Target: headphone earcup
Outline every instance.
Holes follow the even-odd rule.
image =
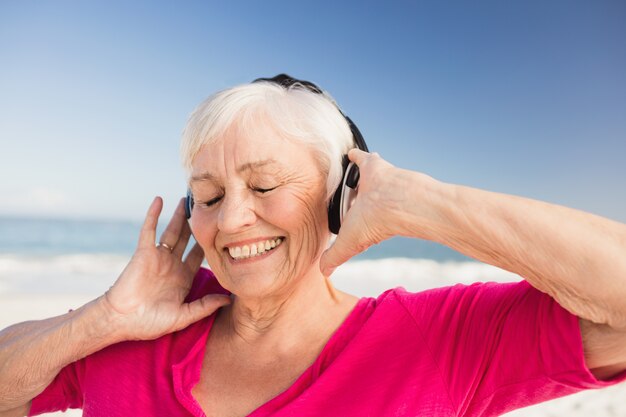
[[[185,210],[186,218],[189,219],[191,218],[191,214],[193,209],[194,203],[193,194],[192,196],[191,190],[188,190],[185,202]]]
[[[338,234],[341,224],[340,216],[341,204],[341,197],[343,186],[343,180],[342,182],[335,192],[329,206],[328,213],[328,222],[330,231],[334,234]]]
[[[342,178],[330,202],[328,210],[328,218],[329,228],[332,233],[338,234],[339,230],[341,226],[341,216],[342,204],[341,204],[344,186],[346,179],[348,169],[349,161],[348,156],[344,155],[342,162],[343,173]]]

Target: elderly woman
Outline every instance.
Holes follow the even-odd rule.
[[[157,197],[148,210],[134,257],[108,292],[84,306],[59,317],[13,325],[0,334],[0,416],[19,416],[82,407],[85,416],[489,416],[593,387],[604,387],[626,377],[626,226],[597,216],[546,203],[440,182],[426,175],[397,168],[375,155],[354,148],[359,140],[358,129],[339,111],[331,97],[314,85],[282,75],[221,91],[200,105],[190,119],[183,138],[182,156],[189,173],[190,196],[181,202],[163,234],[156,240],[156,226],[163,202]],[[371,245],[398,234],[439,242],[474,258],[520,274],[525,280],[512,284],[478,284],[411,293],[399,286],[374,298],[359,298],[334,288],[329,279],[334,268]],[[344,155],[361,169],[357,197],[343,218],[335,191],[349,192],[342,184]],[[340,221],[341,228],[331,248],[329,223]],[[183,257],[192,232],[197,244]],[[199,268],[205,256],[212,271]]]

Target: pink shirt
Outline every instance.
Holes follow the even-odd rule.
[[[249,416],[489,416],[590,388],[604,387],[626,378],[626,372],[609,382],[596,380],[585,366],[578,320],[549,297],[523,282],[512,284],[481,283],[468,286],[459,285],[412,294],[401,287],[386,291],[376,298],[361,298],[354,309],[331,337],[314,363],[285,391],[252,412]],[[51,384],[33,400],[30,415],[81,407],[85,417],[142,416],[205,416],[190,391],[199,379],[205,346],[214,318],[213,314],[181,331],[150,341],[134,341],[115,344],[65,367]],[[188,299],[194,299],[211,292],[229,293],[220,287],[212,273],[203,269],[198,273]]]

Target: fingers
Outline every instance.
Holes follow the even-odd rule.
[[[357,166],[360,166],[366,159],[374,156],[378,157],[380,155],[379,154],[375,152],[373,153],[369,153],[357,148],[352,148],[348,153],[349,160],[357,164]]]
[[[204,251],[197,242],[190,251],[187,256],[185,260],[185,265],[187,266],[194,276],[199,269],[204,259]]]
[[[180,237],[183,224],[186,220],[184,212],[184,203],[182,198],[178,204],[172,218],[165,229],[160,238],[159,242],[162,242],[175,249]]]
[[[154,247],[157,222],[163,206],[163,202],[161,197],[155,197],[150,206],[140,232],[138,247],[143,248]]]
[[[186,248],[190,238],[191,234],[191,230],[188,222],[184,221],[182,227],[181,233],[178,242],[175,247],[172,253],[174,254],[177,259],[181,258]]]
[[[210,294],[190,303],[184,304],[182,307],[184,311],[183,319],[179,326],[179,329],[184,328],[193,323],[203,318],[208,316],[214,312],[219,308],[232,302],[230,296],[221,294]]]
[[[320,259],[320,269],[323,275],[327,277],[331,275],[336,268],[354,256],[362,252],[372,245],[377,243],[386,238],[386,233],[381,233],[380,221],[372,212],[372,207],[377,207],[376,201],[368,193],[368,189],[375,189],[373,178],[384,170],[392,166],[385,161],[376,153],[369,153],[354,147],[349,151],[348,156],[351,161],[358,165],[361,170],[361,181],[357,198],[345,217],[338,235],[333,245],[323,253]],[[362,175],[369,172],[369,175]],[[364,187],[367,183],[368,187]]]
[[[320,269],[323,275],[327,277],[331,275],[337,267],[344,263],[354,256],[366,249],[370,245],[360,243],[359,236],[354,234],[351,225],[347,222],[343,224],[335,241],[331,247],[323,253],[320,259]]]
[[[347,261],[351,256],[346,255],[348,251],[342,250],[341,245],[337,246],[337,240],[328,250],[323,253],[320,259],[320,270],[325,277],[329,277],[334,272],[337,267]]]

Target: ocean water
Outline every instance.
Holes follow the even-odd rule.
[[[129,221],[54,219],[21,218],[17,217],[0,217],[0,255],[49,256],[76,254],[105,254],[132,255],[139,235],[141,223]],[[401,238],[394,238],[376,245],[359,255],[354,259],[376,259],[396,257],[432,259],[438,261],[447,261],[451,260],[462,261],[471,259],[442,245],[417,239]]]
[[[110,287],[121,272],[133,253],[141,226],[140,222],[124,221],[20,218],[15,217],[0,217],[0,295],[13,293],[34,294],[98,294]],[[410,288],[419,289],[461,281],[487,279],[503,279],[502,271],[479,263],[442,245],[416,239],[394,238],[372,247],[363,253],[356,256],[333,275],[338,287],[356,294],[371,295],[395,285],[404,285]],[[358,281],[350,282],[350,277],[358,277]]]

